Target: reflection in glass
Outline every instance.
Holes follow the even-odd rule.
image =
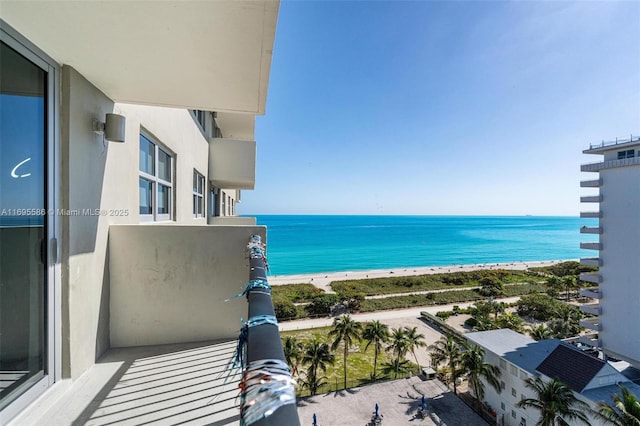
[[[158,214],[170,214],[170,202],[169,204],[170,196],[170,187],[160,184],[158,186]]]
[[[0,211],[4,212],[0,218],[0,411],[44,376],[46,357],[46,321],[45,310],[46,288],[46,265],[43,261],[46,257],[41,248],[46,240],[47,232],[44,212],[47,207],[45,195],[46,89],[46,73],[5,44],[0,43],[0,172]]]
[[[139,203],[140,209],[139,213],[142,215],[148,215],[153,214],[153,202],[152,198],[153,192],[153,183],[143,178],[139,178]]]
[[[171,159],[170,155],[159,149],[158,152],[158,178],[163,180],[167,182],[172,182],[171,175]]]
[[[139,163],[140,171],[153,175],[155,174],[155,145],[142,135],[140,135],[140,144]]]

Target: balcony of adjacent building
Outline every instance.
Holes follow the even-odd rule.
[[[601,313],[601,308],[599,303],[594,303],[590,304],[580,305],[580,310],[585,313],[593,315],[600,315]]]
[[[597,333],[589,333],[579,337],[579,342],[592,347],[597,348],[601,347],[601,341]]]
[[[598,284],[602,282],[602,278],[600,274],[596,272],[589,272],[585,273],[580,273],[579,279],[582,281]]]
[[[265,238],[266,228],[254,226],[112,225],[109,230],[108,261],[105,274],[108,279],[108,297],[98,327],[108,329],[110,348],[79,379],[61,381],[36,405],[15,419],[16,424],[86,424],[101,425],[124,424],[240,424],[240,368],[232,368],[243,320],[258,315],[274,315],[270,297],[264,291],[256,297],[267,298],[258,302],[249,296],[225,300],[243,292],[261,269],[253,264],[246,246],[254,234]],[[252,349],[252,332],[248,334],[247,361],[265,353],[264,358],[284,358],[277,326],[270,325],[267,336],[259,338]],[[294,404],[289,404],[283,413],[262,420],[255,425],[299,424]]]
[[[604,155],[604,161],[585,164],[581,166],[581,172],[598,172],[605,169],[632,166],[640,164],[640,151],[637,151],[638,146],[640,146],[640,137],[632,135],[628,137],[617,138],[611,141],[603,141],[600,143],[590,145],[589,149],[582,151],[586,154],[597,154]]]
[[[599,211],[590,211],[586,212],[581,212],[580,215],[581,218],[601,218],[602,216],[601,212]]]
[[[585,234],[598,234],[596,235],[602,234],[603,231],[601,227],[592,227],[582,226],[580,229],[580,233]]]
[[[579,294],[580,296],[589,298],[594,299],[600,299],[601,297],[601,293],[599,287],[587,287],[589,288],[584,288],[580,289]]]
[[[602,183],[602,179],[600,178],[601,179],[589,180],[581,181],[580,183],[580,187],[585,188],[597,188],[601,187]]]
[[[589,258],[581,258],[580,260],[580,264],[588,266],[591,266],[598,267],[602,266],[602,262],[600,258],[598,257],[591,257]]]
[[[580,248],[582,249],[591,250],[595,250],[597,251],[602,250],[602,244],[598,242],[581,242],[580,244]]]
[[[596,331],[600,331],[602,330],[602,326],[601,325],[598,317],[590,317],[588,318],[584,318],[579,321],[580,326],[590,330]]]

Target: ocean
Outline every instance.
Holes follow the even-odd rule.
[[[588,252],[579,248],[579,242],[597,241],[597,235],[579,234],[580,226],[597,226],[597,219],[582,219],[578,217],[539,217],[529,216],[507,217],[472,216],[334,216],[258,215],[257,223],[268,227],[267,252],[271,275],[282,275],[411,267],[554,260],[568,260],[588,256]]]

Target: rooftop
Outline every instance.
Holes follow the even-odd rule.
[[[573,390],[580,394],[589,383],[606,365],[604,361],[584,353],[577,349],[565,344],[556,347],[554,351],[538,366],[537,370],[550,378],[556,378],[562,381]]]
[[[472,342],[481,346],[532,374],[536,374],[536,369],[545,358],[560,344],[560,340],[554,339],[536,341],[528,337],[509,329],[500,329],[498,330],[493,330],[469,333],[465,334],[465,337]]]
[[[617,138],[614,140],[608,141],[604,141],[604,140],[600,143],[594,144],[590,144],[589,149],[583,151],[583,153],[588,154],[601,154],[608,151],[622,149],[626,148],[640,145],[640,136],[629,135],[629,137]]]

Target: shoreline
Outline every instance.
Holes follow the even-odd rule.
[[[465,272],[477,270],[507,269],[510,270],[526,270],[532,267],[550,266],[567,261],[575,260],[577,259],[571,259],[567,260],[555,260],[523,262],[491,263],[464,265],[435,266],[382,269],[318,273],[286,275],[273,275],[267,277],[270,284],[275,285],[296,284],[303,283],[312,284],[330,293],[333,292],[329,285],[332,281],[352,280],[375,278],[411,276],[442,273]]]

